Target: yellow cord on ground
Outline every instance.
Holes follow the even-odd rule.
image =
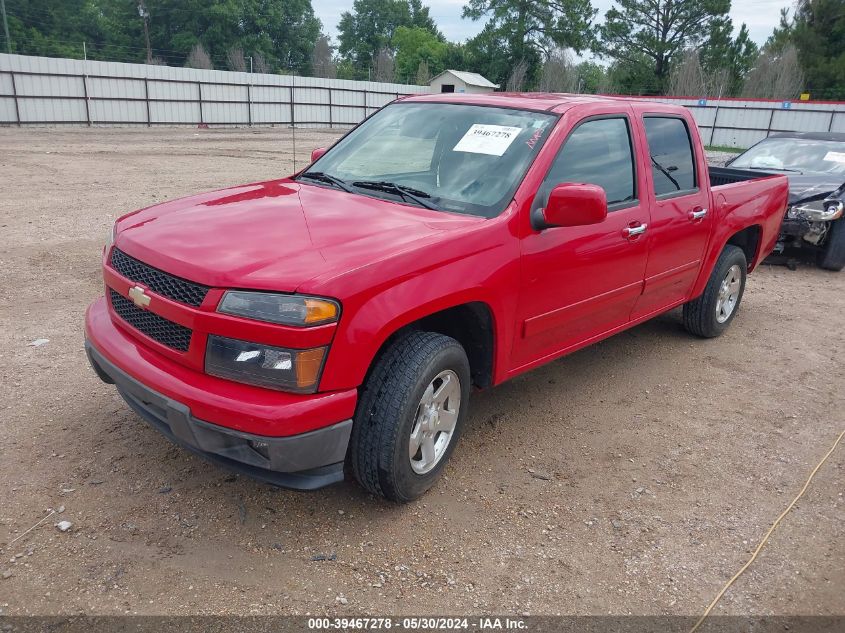
[[[731,586],[746,570],[754,561],[765,544],[775,529],[803,495],[817,472],[835,450],[845,434],[845,429],[839,435],[831,448],[825,455],[812,471],[802,489],[787,507],[774,522],[756,548],[751,557],[725,585],[719,592],[705,610],[703,614],[693,627],[690,629],[689,633],[694,633],[701,625],[724,594]]]

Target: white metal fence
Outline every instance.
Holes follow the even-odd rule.
[[[41,124],[125,125],[129,124],[156,125],[204,124],[211,125],[254,125],[289,124],[328,127],[353,125],[400,95],[429,92],[427,86],[298,77],[294,76],[191,69],[174,67],[0,54],[0,124],[24,125]]]
[[[353,125],[399,95],[430,92],[425,86],[179,68],[172,67],[0,54],[0,125],[62,124],[113,125],[139,124],[146,125],[262,125],[279,124],[328,127]],[[706,144],[744,148],[778,131],[845,132],[845,103],[727,99],[714,100],[695,97],[639,97],[644,99],[684,105],[692,110]]]
[[[746,148],[774,133],[783,132],[845,132],[845,102],[749,100],[728,98],[714,99],[691,97],[641,97],[650,100],[687,106],[691,110],[698,125],[703,141],[710,145]]]

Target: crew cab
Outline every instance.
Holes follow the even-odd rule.
[[[106,293],[89,307],[86,317],[86,351],[98,376],[115,385],[130,407],[167,437],[217,463],[280,486],[310,490],[353,475],[369,492],[399,502],[415,499],[433,485],[455,447],[467,416],[471,391],[490,387],[681,305],[686,329],[699,337],[718,337],[737,316],[748,273],[773,249],[788,200],[785,176],[754,173],[714,187],[694,120],[684,108],[635,100],[564,95],[496,93],[487,95],[421,95],[396,100],[362,122],[327,150],[315,150],[311,165],[291,177],[234,187],[159,204],[118,218],[102,259]]]

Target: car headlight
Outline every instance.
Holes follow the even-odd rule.
[[[842,200],[828,199],[826,200],[818,200],[794,206],[788,211],[788,217],[793,218],[801,216],[810,221],[819,222],[831,221],[840,218],[845,210],[845,204]]]
[[[111,227],[108,234],[107,239],[105,246],[105,250],[107,251],[111,248],[115,241],[116,235],[116,222],[114,222]]]
[[[339,304],[332,300],[307,296],[245,291],[226,291],[219,305],[218,312],[274,323],[304,327],[320,325],[337,321],[340,310]]]
[[[239,382],[280,390],[304,393],[312,393],[316,390],[328,348],[324,347],[302,350],[282,348],[212,335],[208,336],[205,364],[205,373]]]

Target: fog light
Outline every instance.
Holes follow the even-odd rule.
[[[287,349],[210,335],[207,342],[205,367],[206,373],[239,382],[281,390],[308,393],[316,391],[326,352],[326,347],[303,350]]]
[[[263,457],[269,460],[269,443],[265,441],[255,440],[249,440],[247,443],[253,450]]]

